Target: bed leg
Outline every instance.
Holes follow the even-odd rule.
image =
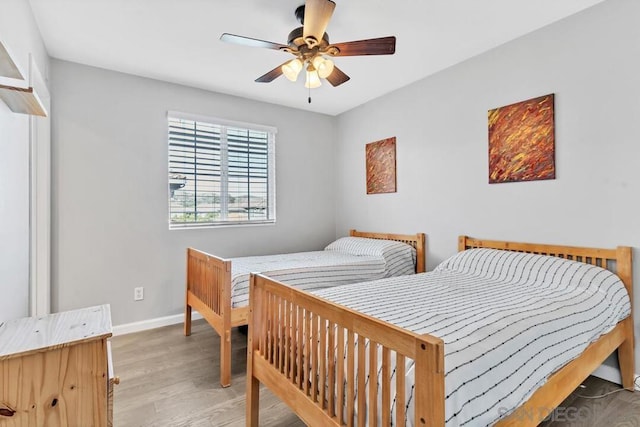
[[[634,375],[635,367],[634,348],[633,325],[630,317],[627,321],[627,339],[618,347],[618,354],[619,364],[622,378],[623,388],[630,390],[634,390]]]
[[[259,427],[259,400],[260,384],[258,380],[251,375],[247,375],[246,404],[246,427]]]
[[[184,330],[184,335],[186,336],[190,336],[191,334],[192,313],[192,309],[190,305],[186,304],[185,305],[185,309]]]
[[[185,291],[185,308],[184,331],[184,336],[190,336],[191,334],[192,308],[189,304],[189,285],[191,282],[191,272],[190,268],[191,262],[191,248],[187,248],[186,253],[186,266]]]
[[[231,383],[231,344],[230,340],[231,332],[230,328],[226,328],[220,338],[220,381],[222,387],[229,387]]]

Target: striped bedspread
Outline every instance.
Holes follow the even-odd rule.
[[[323,251],[306,252],[263,256],[232,258],[232,307],[248,306],[249,273],[257,272],[301,289],[310,291],[329,287],[402,275],[415,274],[416,249],[402,242],[354,237],[343,237],[328,245]]]
[[[599,267],[552,257],[487,249],[473,249],[462,252],[443,262],[434,272],[351,285],[313,292],[320,296],[418,333],[428,333],[441,338],[445,344],[445,409],[447,426],[483,426],[492,424],[528,399],[555,371],[579,355],[587,346],[630,314],[630,301],[624,285],[617,276]],[[411,396],[413,389],[413,370],[407,366],[407,396]],[[413,416],[412,398],[408,397],[407,416]],[[414,425],[409,418],[406,425]]]

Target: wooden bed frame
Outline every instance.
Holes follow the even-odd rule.
[[[191,335],[192,310],[198,311],[216,331],[221,338],[220,349],[220,380],[222,387],[228,387],[231,382],[231,328],[248,324],[249,306],[232,308],[231,297],[231,260],[218,257],[192,248],[187,248],[187,255],[186,294],[184,332],[186,336]],[[425,253],[426,245],[424,232],[411,235],[365,232],[350,230],[349,236],[399,241],[409,244],[416,249],[416,272],[425,272]]]
[[[391,389],[390,362],[392,353],[396,354],[396,425],[404,425],[405,391],[404,360],[408,358],[415,360],[415,411],[414,426],[442,427],[445,423],[444,344],[441,339],[427,334],[420,335],[280,283],[259,275],[251,275],[247,370],[247,426],[259,426],[259,391],[261,382],[283,401],[308,425],[318,426],[365,425],[365,413],[373,420],[381,413],[382,425],[390,425]],[[581,355],[553,374],[521,407],[495,424],[501,426],[537,426],[611,354],[617,349],[624,388],[634,390],[634,364],[633,310],[632,315],[619,323],[614,329],[589,345]],[[623,281],[632,301],[632,251],[630,247],[603,249],[481,240],[460,236],[459,251],[471,248],[490,248],[555,256],[600,266],[615,272]],[[376,354],[382,354],[381,400],[379,404],[376,381],[371,381],[365,390],[365,373],[354,372],[354,366],[364,366],[368,353],[370,362],[369,373],[375,377],[378,369]],[[355,335],[369,339],[369,348],[354,345]],[[346,388],[336,386],[346,382]],[[364,391],[356,394],[355,389]]]

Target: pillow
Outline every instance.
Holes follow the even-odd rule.
[[[376,239],[357,237],[342,237],[331,243],[325,247],[325,250],[332,251],[339,251],[352,254],[352,255],[369,256],[381,256],[387,253],[395,250],[406,251],[415,250],[413,247],[405,243],[391,240]]]
[[[367,256],[382,257],[387,265],[386,270],[386,277],[415,273],[416,255],[416,250],[411,245],[401,242],[390,240],[363,238],[361,237],[342,237],[331,243],[325,247],[325,251],[337,251],[358,256]]]
[[[495,280],[512,282],[526,286],[572,291],[576,290],[593,293],[597,292],[606,294],[608,298],[613,298],[622,291],[626,292],[624,285],[619,277],[613,273],[600,267],[576,261],[550,256],[524,253],[493,249],[478,248],[462,251],[444,261],[436,267],[436,271],[446,271],[462,273]]]

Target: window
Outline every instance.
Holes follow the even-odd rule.
[[[179,228],[236,224],[275,223],[275,161],[274,150],[276,129],[265,126],[231,122],[219,119],[192,116],[169,111],[168,124],[169,168],[169,228]]]

